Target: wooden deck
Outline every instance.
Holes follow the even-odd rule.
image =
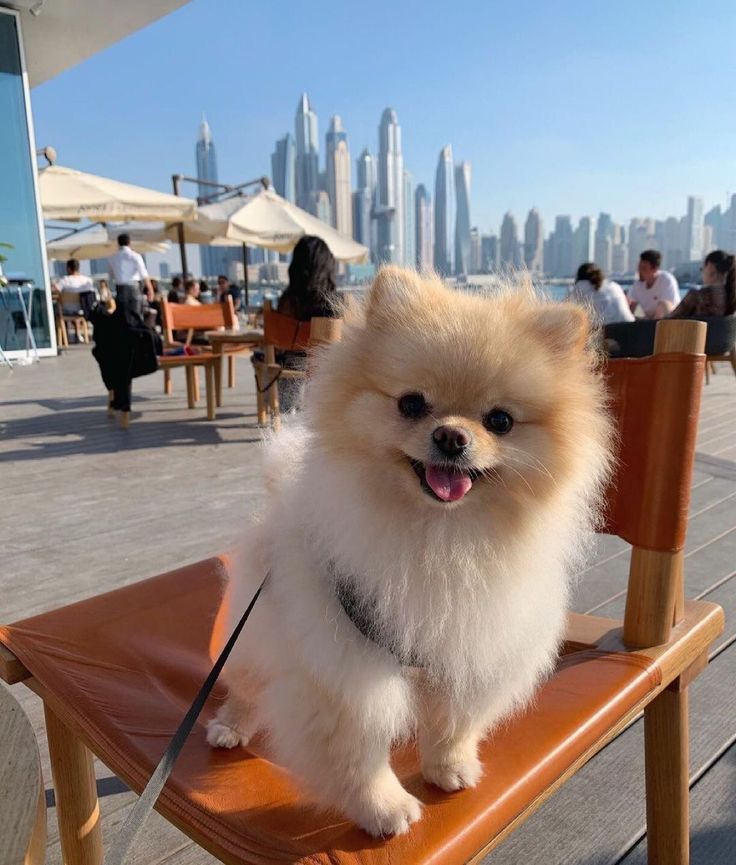
[[[224,405],[216,422],[206,422],[204,408],[188,411],[183,372],[174,370],[174,395],[164,398],[162,376],[149,376],[134,385],[134,420],[125,432],[106,419],[104,391],[88,348],[79,345],[61,357],[10,372],[0,367],[0,474],[3,500],[0,620],[10,621],[194,561],[235,545],[255,499],[252,463],[260,435],[255,422],[255,400],[249,362],[239,359],[237,388],[225,392]],[[695,865],[725,865],[736,862],[736,455],[736,378],[725,364],[705,390],[686,554],[687,594],[719,602],[727,612],[726,630],[714,647],[710,665],[692,687],[691,709],[692,860]],[[497,851],[484,860],[490,865],[633,865],[645,862],[642,721],[637,721],[594,758]],[[575,597],[575,609],[622,616],[629,554],[626,543],[602,536],[588,568],[581,575]],[[129,862],[142,864],[199,865],[216,861],[154,813]],[[41,708],[37,699],[20,685],[12,689],[31,719],[40,741],[49,810],[48,862],[57,865],[60,855]],[[112,837],[135,798],[102,764],[96,765],[105,836]]]

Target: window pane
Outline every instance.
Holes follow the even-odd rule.
[[[26,305],[31,304],[31,321],[38,348],[51,346],[44,284],[43,261],[40,243],[33,179],[34,168],[26,115],[17,26],[14,15],[0,13],[0,164],[0,242],[12,244],[13,249],[0,249],[7,260],[1,265],[7,278],[23,280],[22,292]],[[16,284],[11,281],[11,285],[0,290],[0,344],[6,352],[26,348],[26,327]]]

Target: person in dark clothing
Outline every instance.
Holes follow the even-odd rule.
[[[294,248],[289,269],[289,284],[279,300],[277,311],[301,322],[309,321],[314,317],[340,317],[341,309],[335,283],[335,259],[326,243],[320,238],[308,235],[301,238]],[[278,388],[281,412],[287,412],[298,409],[302,400],[303,381],[292,378],[278,378],[276,384]],[[276,362],[286,369],[307,370],[307,356],[304,351],[288,350],[276,353]],[[262,360],[264,356],[262,352],[253,352],[254,361]]]

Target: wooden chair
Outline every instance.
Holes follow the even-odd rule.
[[[233,305],[232,297],[228,295],[222,303],[193,306],[182,304],[172,304],[162,297],[161,306],[161,313],[164,344],[165,348],[181,347],[190,344],[194,334],[223,328],[228,330],[237,328],[238,324]],[[250,348],[235,344],[224,348],[224,352],[228,360],[228,387],[232,389],[235,385],[235,355],[250,355]],[[216,404],[221,405],[222,373],[219,361],[214,367],[215,374]],[[172,383],[170,373],[165,369],[164,376],[164,394],[172,393]],[[175,339],[174,331],[188,331],[185,342]],[[199,385],[198,378],[195,374],[194,381],[196,398],[199,399]],[[211,346],[196,346],[203,353],[211,353]]]
[[[37,741],[30,722],[20,706],[8,690],[0,685],[0,864],[5,865],[42,865],[45,859],[46,847],[46,810],[45,793]]]
[[[421,782],[417,752],[411,744],[396,751],[392,762],[402,782],[425,803],[422,819],[405,835],[376,842],[344,819],[311,809],[286,774],[265,758],[265,744],[257,738],[244,753],[210,751],[203,728],[225,695],[219,687],[190,738],[157,804],[157,810],[223,862],[238,865],[290,862],[299,865],[456,865],[479,861],[644,710],[649,865],[688,865],[688,686],[707,664],[709,645],[723,628],[723,609],[712,603],[685,600],[683,555],[703,371],[705,324],[687,321],[660,322],[653,357],[609,361],[606,373],[619,432],[620,466],[607,494],[605,529],[633,544],[624,621],[570,614],[566,644],[555,672],[540,689],[533,705],[499,729],[481,747],[481,760],[489,769],[474,790],[447,795]],[[92,762],[92,752],[139,793],[211,665],[216,646],[221,645],[228,601],[223,578],[231,564],[221,556],[1,628],[0,675],[8,682],[24,682],[44,699],[65,863],[100,865],[101,842]]]
[[[309,321],[300,322],[290,316],[274,311],[269,300],[265,300],[263,306],[263,361],[254,362],[254,367],[257,401],[258,424],[265,426],[269,420],[276,431],[280,428],[280,408],[277,381],[282,378],[295,380],[306,379],[307,371],[286,368],[276,362],[276,353],[282,351],[307,351],[313,346],[339,340],[341,331],[341,319],[314,317]]]

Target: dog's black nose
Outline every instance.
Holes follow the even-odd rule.
[[[453,458],[461,455],[467,448],[471,441],[471,435],[469,431],[460,427],[445,425],[435,428],[432,435],[433,440],[440,451],[445,455]]]

